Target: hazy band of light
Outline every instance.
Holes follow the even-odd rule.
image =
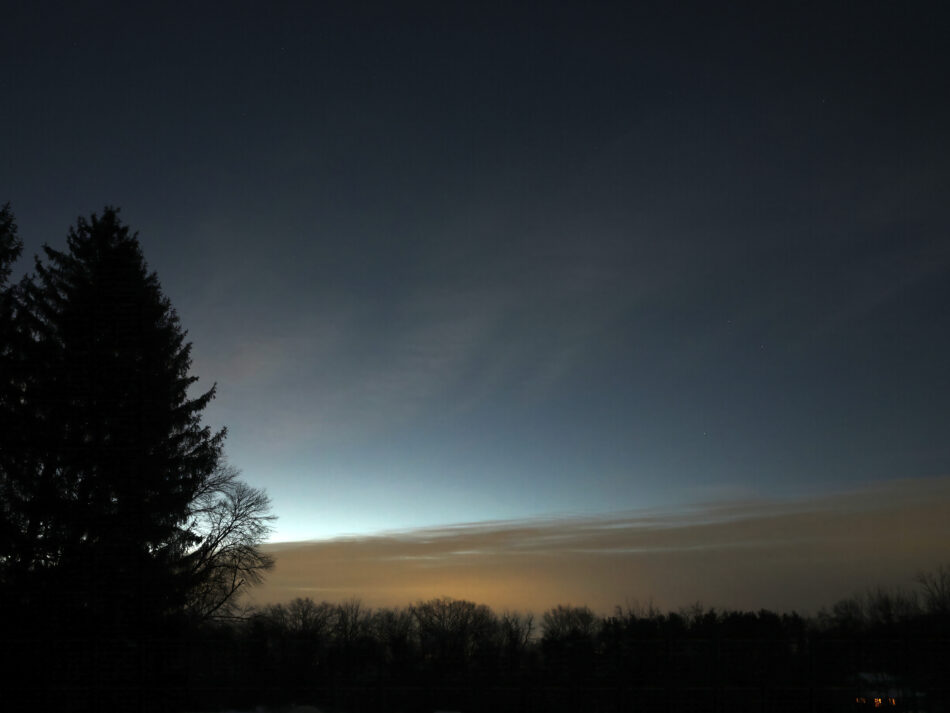
[[[371,606],[400,606],[439,595],[467,599],[495,607],[541,612],[559,603],[586,604],[604,614],[618,605],[651,600],[665,610],[700,602],[721,608],[813,612],[844,597],[878,586],[913,589],[915,573],[950,562],[950,477],[894,481],[873,485],[858,491],[793,502],[742,501],[702,506],[671,512],[651,511],[602,517],[480,523],[419,530],[372,537],[266,545],[278,562],[265,584],[253,591],[252,600],[260,604],[302,597],[332,601],[356,597]]]

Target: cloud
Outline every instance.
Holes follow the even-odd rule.
[[[591,350],[598,332],[607,329],[613,312],[599,307],[597,287],[601,272],[591,273],[592,267],[541,263],[528,279],[512,285],[488,267],[474,279],[453,282],[449,273],[423,281],[389,301],[368,298],[366,294],[339,295],[327,305],[316,304],[295,310],[282,302],[279,291],[263,304],[240,311],[242,323],[206,325],[207,344],[196,349],[196,370],[219,382],[218,399],[213,406],[235,432],[266,448],[316,440],[329,445],[374,439],[378,433],[412,424],[417,419],[433,420],[462,415],[500,397],[536,401],[557,389]],[[247,413],[255,413],[255,424],[245,423]]]
[[[654,510],[593,518],[570,518],[466,524],[358,538],[266,545],[278,562],[265,584],[251,594],[257,603],[284,601],[303,596],[331,600],[359,597],[369,606],[399,606],[438,595],[464,598],[492,606],[541,612],[559,603],[586,604],[603,613],[630,602],[652,600],[662,608],[676,608],[701,600],[705,605],[729,608],[812,612],[874,585],[912,587],[915,573],[950,561],[950,478],[888,481],[856,491],[797,501],[733,501],[669,511]]]

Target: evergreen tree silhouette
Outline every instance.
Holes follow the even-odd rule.
[[[19,449],[13,447],[22,432],[22,423],[17,412],[20,400],[19,386],[22,379],[24,353],[15,320],[17,313],[17,291],[8,284],[13,264],[22,252],[22,242],[18,237],[13,214],[9,204],[5,204],[0,210],[0,440],[0,523],[0,591],[9,596],[11,582],[8,573],[13,563],[13,554],[16,548],[15,543],[22,507],[17,508],[18,494],[14,487],[14,480],[10,477]]]
[[[200,422],[201,412],[214,395],[214,387],[194,399],[186,391],[198,378],[189,375],[190,349],[174,309],[163,295],[156,274],[148,273],[136,235],[118,221],[117,211],[108,207],[101,215],[79,220],[68,236],[66,253],[45,246],[46,261],[36,261],[37,278],[25,289],[26,308],[35,320],[39,362],[45,367],[33,405],[43,418],[45,443],[37,444],[35,463],[41,481],[52,481],[40,496],[44,531],[28,563],[31,568],[54,566],[80,587],[79,618],[107,629],[127,630],[181,607],[187,582],[180,581],[173,561],[193,539],[184,528],[190,504],[219,462],[225,431],[214,433]]]
[[[184,631],[190,615],[209,616],[222,612],[245,583],[253,583],[273,562],[255,549],[267,533],[269,503],[263,492],[246,486],[223,460],[224,429],[214,433],[201,422],[201,414],[215,393],[215,386],[194,397],[188,392],[198,378],[189,374],[191,345],[154,272],[148,271],[137,237],[119,220],[117,210],[107,207],[101,214],[79,219],[68,235],[65,252],[44,245],[44,257],[35,260],[35,272],[10,289],[1,284],[4,303],[0,422],[4,428],[0,450],[0,493],[4,517],[0,538],[0,581],[4,607],[21,615],[6,618],[4,635],[48,642],[61,639],[85,642],[86,662],[66,661],[67,652],[44,652],[56,671],[31,673],[34,679],[63,683],[62,670],[97,689],[142,689],[147,642]],[[1,224],[0,267],[7,265],[18,252],[12,217],[6,207]],[[114,704],[136,708],[134,700]]]

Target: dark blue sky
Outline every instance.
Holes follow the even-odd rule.
[[[228,455],[252,484],[268,489],[279,517],[275,540],[555,514],[592,514],[723,499],[804,496],[886,480],[950,475],[950,208],[949,26],[941,3],[632,3],[436,4],[7,2],[0,31],[0,201],[11,201],[30,257],[44,241],[59,248],[76,216],[118,204],[194,342],[194,373],[220,388],[206,420],[230,428]]]

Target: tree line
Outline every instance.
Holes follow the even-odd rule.
[[[279,709],[293,703],[315,704],[325,711],[390,713],[561,711],[621,712],[626,711],[857,711],[875,708],[897,711],[946,711],[950,698],[946,672],[950,657],[950,568],[921,575],[919,591],[906,593],[875,590],[839,602],[813,616],[767,611],[716,610],[700,604],[665,613],[653,605],[620,607],[604,616],[585,606],[558,605],[537,617],[530,613],[493,610],[471,601],[436,598],[401,607],[372,609],[356,599],[333,603],[302,599],[250,608],[243,617],[209,622],[188,637],[162,640],[167,657],[153,669],[155,694],[165,707],[206,711]]]

